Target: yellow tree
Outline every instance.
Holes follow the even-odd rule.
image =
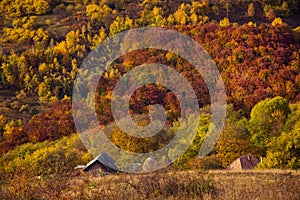
[[[254,3],[250,3],[248,6],[248,17],[253,17],[255,14],[255,8]]]
[[[0,141],[1,141],[3,134],[4,128],[7,121],[6,117],[2,115],[0,115]]]
[[[100,21],[104,18],[103,17],[112,13],[112,9],[108,7],[108,6],[104,4],[103,6],[99,6],[95,4],[91,4],[86,7],[86,16],[91,18],[91,20],[95,20]]]
[[[117,17],[114,22],[110,25],[110,35],[114,35],[114,34],[130,29],[133,25],[133,20],[131,19],[127,16],[125,18],[123,17]]]

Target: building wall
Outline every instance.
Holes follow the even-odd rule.
[[[102,171],[102,165],[98,162],[96,162],[94,163],[85,170],[87,172],[97,172]]]
[[[92,164],[86,169],[85,168],[85,172],[90,172],[97,173],[101,172],[99,173],[104,172],[111,172],[114,170],[111,170],[108,168],[104,166],[100,162],[96,162]]]
[[[228,166],[228,169],[231,170],[241,170],[242,168],[241,162],[240,159],[238,159],[236,160]]]

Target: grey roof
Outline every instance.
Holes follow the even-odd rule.
[[[116,165],[114,163],[116,162],[105,152],[103,152],[87,164],[84,169],[85,170],[90,166],[94,164],[95,162],[99,162],[106,167],[110,168],[113,171],[118,171],[118,169]]]

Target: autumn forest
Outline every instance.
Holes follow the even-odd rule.
[[[0,198],[8,199],[15,195],[17,199],[52,199],[52,195],[41,196],[30,193],[36,189],[26,187],[25,183],[37,177],[47,177],[42,182],[46,184],[48,179],[61,187],[63,180],[56,178],[80,176],[74,167],[87,163],[94,158],[81,142],[74,124],[72,112],[72,95],[75,78],[86,56],[106,39],[120,32],[140,27],[162,27],[177,31],[190,37],[200,44],[212,58],[219,70],[226,89],[227,113],[224,128],[217,143],[209,154],[202,159],[197,156],[201,145],[208,131],[211,115],[211,101],[208,89],[204,80],[191,63],[175,53],[157,49],[143,49],[129,52],[115,60],[105,72],[98,83],[95,96],[86,96],[87,101],[94,97],[97,118],[101,127],[109,127],[111,131],[105,135],[116,145],[122,149],[133,152],[151,152],[163,147],[175,136],[181,114],[179,100],[171,90],[161,85],[149,84],[139,87],[129,99],[131,117],[142,116],[138,124],[146,126],[149,122],[149,108],[156,103],[163,106],[167,117],[165,127],[155,137],[139,138],[128,135],[116,126],[111,109],[112,92],[116,84],[124,74],[138,66],[147,63],[157,63],[169,66],[180,73],[189,83],[195,92],[201,113],[197,134],[188,150],[167,169],[173,172],[191,170],[223,170],[238,157],[251,154],[258,158],[263,158],[255,169],[262,170],[278,169],[295,170],[300,168],[300,0],[223,0],[219,1],[199,0],[153,0],[97,0],[1,0],[0,5],[0,85],[0,188]],[[20,192],[9,189],[17,180],[24,185],[19,188]],[[72,199],[57,193],[54,199]],[[117,160],[116,165],[126,164],[126,156],[121,160]],[[176,155],[176,149],[170,149],[166,156]],[[82,124],[89,124],[88,120],[82,119]],[[87,81],[93,82],[94,77],[90,76]],[[155,197],[154,192],[145,199]],[[214,192],[208,189],[201,194]],[[188,122],[183,126],[189,126]]]

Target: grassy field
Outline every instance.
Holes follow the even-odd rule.
[[[96,199],[191,199],[261,199],[282,199],[296,200],[300,199],[300,173],[295,171],[240,171],[236,172],[222,171],[190,171],[178,172],[173,171],[169,172],[162,172],[136,175],[130,174],[107,175],[99,176],[82,174],[74,177],[37,177],[30,179],[23,177],[19,177],[13,180],[7,185],[2,185],[0,196],[1,199]]]

